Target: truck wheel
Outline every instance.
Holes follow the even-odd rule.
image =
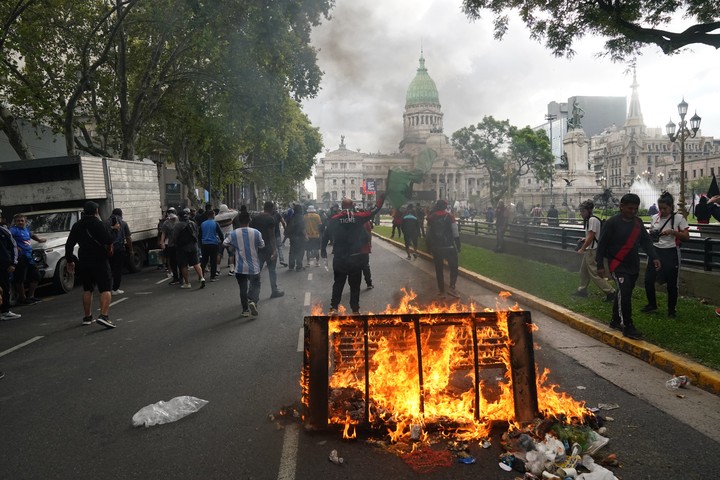
[[[127,258],[128,270],[132,273],[136,273],[142,270],[144,266],[145,262],[145,255],[144,251],[141,247],[137,247],[133,246],[132,252],[129,252]]]
[[[53,279],[53,284],[60,293],[69,293],[73,289],[75,282],[75,274],[68,273],[66,266],[66,259],[64,258],[58,261]],[[76,263],[76,269],[77,267],[77,261]]]

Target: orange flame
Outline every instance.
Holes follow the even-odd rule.
[[[421,314],[424,327],[418,335],[414,323],[400,316],[388,319],[384,316],[385,326],[374,325],[366,340],[361,329],[342,311],[329,321],[331,362],[329,385],[332,393],[329,423],[344,425],[343,438],[356,438],[355,426],[364,418],[365,402],[365,349],[360,347],[367,341],[369,345],[369,411],[371,424],[385,424],[392,442],[410,439],[421,442],[427,439],[426,427],[429,423],[451,425],[454,436],[460,440],[480,439],[489,436],[491,422],[504,421],[512,427],[521,428],[515,418],[513,391],[508,344],[507,311],[520,311],[517,304],[509,305],[510,292],[501,292],[496,305],[497,320],[496,324],[477,327],[477,337],[482,345],[478,352],[479,362],[487,367],[479,381],[479,421],[475,417],[474,371],[471,345],[473,320],[471,314],[478,311],[493,312],[473,304],[465,305],[458,302],[450,304],[434,303],[422,307],[413,302],[418,295],[404,289],[398,307],[386,306],[383,315]],[[557,390],[557,385],[548,384],[549,371],[545,370],[536,380],[540,413],[549,416],[564,416],[581,419],[587,412],[584,404]],[[466,317],[452,317],[452,322],[443,322],[444,313],[471,313]],[[318,304],[312,308],[313,315],[322,315],[322,308]],[[307,393],[307,378],[302,378],[304,399]]]

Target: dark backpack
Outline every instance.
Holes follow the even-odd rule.
[[[596,237],[590,247],[593,247],[597,245],[602,234],[604,226],[605,220],[606,219],[602,219],[597,216],[593,214],[584,222],[584,229],[588,229],[587,228],[589,221],[589,219],[594,217],[600,221],[601,228],[600,231],[600,235],[596,236]]]
[[[448,247],[453,245],[453,242],[450,217],[446,212],[444,215],[437,215],[433,214],[428,221],[428,226],[426,234],[426,241],[431,248],[440,247]]]
[[[194,228],[194,223],[188,221],[182,230],[180,231],[176,240],[176,247],[184,247],[191,244],[195,241],[196,237],[196,233]]]

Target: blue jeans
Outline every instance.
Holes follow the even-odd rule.
[[[243,311],[248,311],[249,307],[249,300],[257,304],[259,300],[260,289],[261,285],[260,278],[260,274],[246,274],[236,273],[236,277],[240,291],[241,304]]]
[[[269,278],[272,291],[274,293],[278,291],[277,284],[277,271],[276,273],[277,258],[271,260],[271,256],[268,254],[260,254],[260,269],[262,273],[263,265],[267,264],[267,269],[269,273]]]

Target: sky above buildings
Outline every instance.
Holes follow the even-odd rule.
[[[596,55],[603,50],[603,39],[588,37],[575,45],[576,54],[572,59],[556,58],[542,45],[530,39],[525,24],[514,18],[504,41],[493,39],[491,16],[471,23],[462,12],[460,0],[387,0],[380,2],[360,2],[352,0],[337,0],[331,18],[313,31],[312,42],[319,50],[319,64],[324,73],[318,98],[304,102],[303,109],[322,134],[326,150],[336,149],[343,134],[347,148],[368,153],[394,153],[403,135],[402,118],[407,88],[415,75],[422,45],[428,73],[437,85],[444,116],[444,132],[450,137],[455,130],[480,122],[487,114],[520,127],[541,125],[550,101],[566,102],[568,97],[576,95],[623,96],[630,97],[632,78],[627,66]],[[689,117],[696,111],[702,118],[701,130],[704,135],[720,136],[720,52],[710,47],[695,44],[686,52],[672,56],[663,55],[657,47],[647,46],[637,60],[637,77],[644,121],[648,127],[663,127],[671,117],[678,124],[677,104],[684,98],[689,105]],[[676,29],[688,26],[679,18]]]

